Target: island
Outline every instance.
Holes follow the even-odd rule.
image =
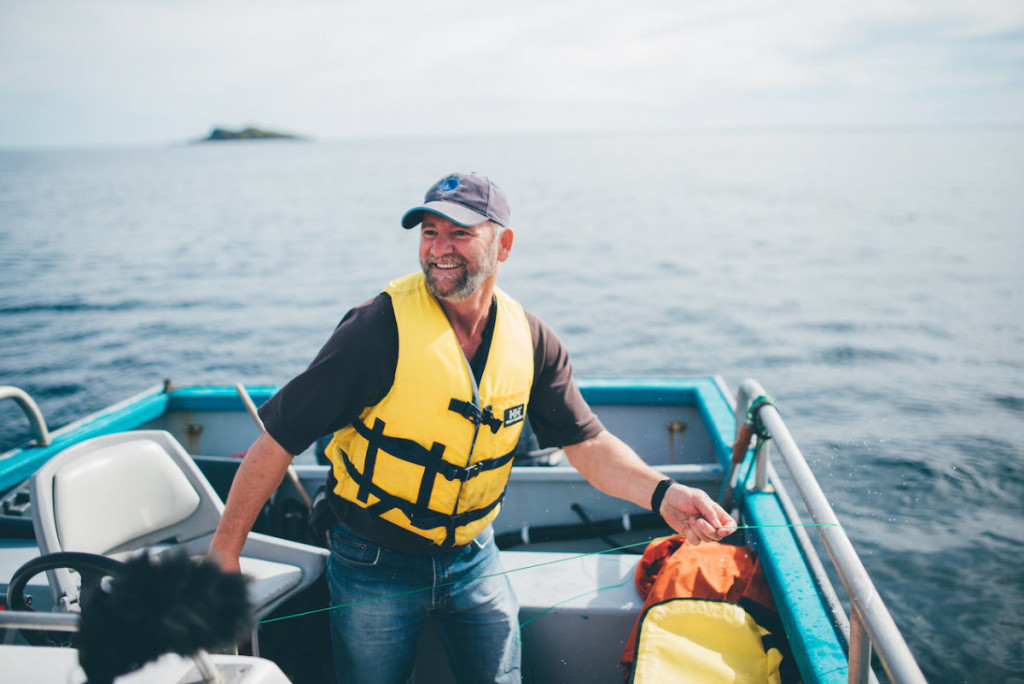
[[[241,140],[302,140],[298,136],[259,129],[252,127],[237,131],[234,131],[215,127],[207,137],[200,140],[199,142],[232,141]]]

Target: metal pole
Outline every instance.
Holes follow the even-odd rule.
[[[52,442],[45,421],[40,410],[35,402],[25,391],[13,386],[0,386],[0,400],[8,398],[14,399],[19,405],[28,418],[35,432],[39,446],[47,446]]]
[[[70,632],[77,632],[80,618],[79,613],[47,613],[28,611],[5,610],[0,613],[0,628],[15,628],[25,630],[40,630]]]
[[[863,622],[857,611],[853,609],[851,618],[848,680],[849,684],[868,684],[870,669],[870,662],[872,645],[870,640],[865,633]]]
[[[762,492],[769,491],[768,478],[768,466],[770,458],[770,453],[771,441],[765,441],[757,457],[755,475],[755,489]]]
[[[226,681],[219,671],[216,665],[207,651],[200,649],[197,653],[192,656],[197,669],[204,683],[209,684],[222,684]]]
[[[236,391],[241,399],[251,417],[257,425],[261,433],[265,431],[265,427],[258,413],[258,410],[243,384],[239,383],[235,385]],[[286,474],[308,510],[312,508],[312,501],[302,485],[297,473],[290,464],[287,469]]]
[[[785,462],[814,522],[824,526],[817,528],[850,598],[853,611],[860,615],[865,629],[879,654],[882,663],[891,680],[898,683],[927,682],[846,534],[803,456],[776,409],[766,404],[760,411],[762,421],[771,434],[781,458]]]

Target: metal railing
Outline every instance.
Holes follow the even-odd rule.
[[[770,434],[779,456],[786,465],[793,482],[814,522],[819,525],[818,531],[850,599],[848,650],[849,666],[848,682],[867,684],[873,676],[870,664],[873,647],[891,682],[898,684],[915,684],[926,680],[904,639],[888,611],[815,477],[775,407],[768,402],[758,408],[759,419]],[[746,418],[747,410],[755,398],[766,394],[758,381],[747,379],[739,387],[735,412],[738,427]],[[762,449],[758,456],[766,462],[758,465],[758,473],[767,471],[767,449]]]
[[[25,391],[13,386],[0,386],[0,399],[14,399],[22,409],[31,423],[39,445],[44,446],[50,444],[51,439],[44,419],[41,412],[35,402]]]
[[[0,629],[39,630],[74,633],[79,631],[80,616],[78,613],[44,613],[28,611],[17,611],[5,610],[0,612]],[[212,684],[224,684],[229,681],[237,681],[233,678],[225,678],[225,673],[238,671],[237,667],[218,666],[207,651],[200,649],[189,656],[200,674],[200,680],[190,679],[186,681],[199,681]]]
[[[0,610],[0,629],[48,630],[46,631],[77,632],[79,624],[80,615],[76,613],[47,613],[28,611]]]

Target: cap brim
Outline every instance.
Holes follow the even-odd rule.
[[[461,226],[474,226],[490,220],[485,216],[480,214],[459,204],[443,201],[433,201],[411,209],[404,214],[401,221],[402,226],[407,229],[411,229],[422,222],[424,213],[428,211],[439,215]]]

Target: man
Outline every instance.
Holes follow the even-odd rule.
[[[226,569],[237,570],[240,549],[262,506],[280,483],[292,457],[322,435],[334,433],[326,452],[332,464],[327,495],[334,517],[328,577],[332,599],[332,635],[338,682],[400,683],[411,673],[420,626],[432,614],[439,627],[453,672],[461,683],[520,681],[516,602],[501,566],[490,523],[497,514],[526,412],[542,446],[562,446],[570,463],[599,490],[659,511],[669,525],[695,543],[723,538],[734,521],[703,492],[673,482],[646,465],[634,451],[605,430],[579,394],[564,347],[551,329],[495,286],[499,264],[509,257],[513,242],[508,201],[502,190],[483,175],[454,173],[429,188],[424,203],[403,215],[402,224],[407,229],[420,225],[420,272],[391,282],[380,295],[348,313],[308,369],[288,383],[259,411],[267,429],[248,450],[233,484],[210,552]]]

